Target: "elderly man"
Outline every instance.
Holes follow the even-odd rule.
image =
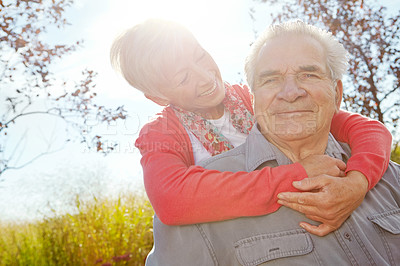
[[[154,236],[155,246],[147,261],[148,265],[260,265],[265,264],[284,265],[394,265],[400,261],[400,166],[391,162],[388,169],[380,182],[368,192],[363,202],[343,224],[340,228],[324,237],[309,234],[302,226],[316,223],[305,216],[312,216],[312,205],[305,210],[300,208],[291,200],[293,195],[283,194],[280,201],[284,206],[274,213],[265,216],[241,218],[220,222],[183,226],[165,226],[155,216],[154,227]],[[292,22],[271,27],[254,43],[246,64],[247,79],[253,91],[255,112],[257,123],[244,144],[232,150],[203,162],[206,168],[224,171],[251,171],[268,166],[272,167],[296,162],[311,154],[324,154],[346,161],[350,154],[347,146],[336,141],[329,133],[331,119],[340,106],[342,95],[341,75],[346,69],[346,51],[330,34],[315,27],[299,22]],[[325,182],[329,182],[336,177],[325,176]],[[309,183],[313,186],[313,180],[307,179]]]

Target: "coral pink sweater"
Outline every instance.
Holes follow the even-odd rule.
[[[251,172],[221,172],[214,170],[208,170],[194,164],[194,160],[191,142],[185,129],[176,116],[172,108],[166,107],[155,120],[147,124],[143,127],[135,144],[139,149],[142,155],[141,163],[143,168],[144,181],[146,192],[157,215],[162,222],[168,225],[177,225],[224,220],[238,217],[264,215],[277,209],[277,194],[286,191],[296,191],[291,184],[295,181],[307,177],[305,169],[298,163],[272,168],[268,167]],[[347,171],[356,170],[362,172],[367,178],[369,182],[369,190],[377,183],[386,170],[390,158],[391,144],[392,139],[390,133],[380,122],[366,118],[356,114],[341,111],[334,116],[330,132],[340,141],[348,143],[352,150],[352,156],[347,163]],[[247,108],[253,113],[251,98],[247,88],[243,88],[238,85],[232,85],[241,96]]]

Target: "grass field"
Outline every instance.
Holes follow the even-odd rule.
[[[121,196],[114,200],[93,198],[85,202],[77,199],[75,203],[77,211],[59,216],[46,218],[38,221],[26,223],[0,223],[0,265],[20,265],[39,266],[52,265],[56,266],[65,265],[144,265],[145,259],[153,244],[152,235],[152,221],[153,211],[151,206],[144,195],[132,195],[128,196]]]

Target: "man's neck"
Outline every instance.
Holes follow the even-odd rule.
[[[295,139],[286,139],[276,138],[269,136],[265,136],[267,140],[273,144],[293,162],[299,161],[305,158],[310,155],[324,154],[327,146],[329,134],[317,134],[303,138]]]

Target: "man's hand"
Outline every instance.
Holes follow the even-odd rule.
[[[368,181],[362,173],[357,171],[349,171],[346,177],[336,177],[325,174],[293,182],[294,187],[305,192],[286,192],[278,194],[278,203],[303,213],[310,219],[321,222],[320,226],[315,226],[305,222],[300,223],[300,226],[313,234],[320,236],[324,236],[333,231],[339,228],[342,224],[350,215],[362,202],[368,190]]]

